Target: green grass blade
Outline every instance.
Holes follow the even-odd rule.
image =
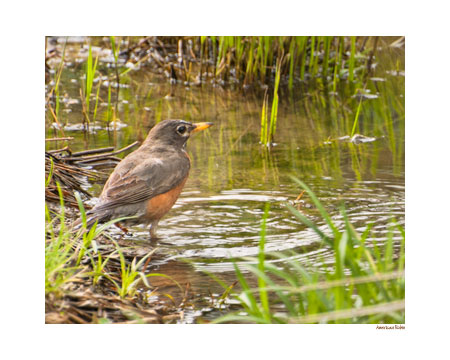
[[[269,212],[270,207],[270,203],[266,203],[265,206],[261,227],[259,246],[258,259],[258,270],[263,274],[265,270],[265,264],[264,266],[265,259],[265,255],[266,229],[267,220]],[[270,321],[270,310],[269,306],[268,295],[266,291],[262,290],[260,292],[260,298],[263,310],[263,314],[266,319]],[[263,277],[259,276],[258,279],[258,285],[261,290],[266,287],[266,283]]]
[[[355,63],[356,43],[356,38],[357,37],[353,36],[351,38],[351,52],[349,62],[349,82],[353,82],[354,80],[354,73]]]
[[[359,102],[355,116],[353,125],[351,133],[350,137],[351,136],[352,138],[355,133],[358,122],[359,116],[361,110],[362,104],[362,96]]]

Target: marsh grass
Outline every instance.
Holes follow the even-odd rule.
[[[380,248],[377,241],[370,240],[372,224],[368,224],[365,230],[359,234],[348,220],[344,207],[340,208],[344,226],[338,226],[322,204],[308,186],[299,180],[294,179],[306,192],[327,226],[326,230],[319,226],[300,211],[289,205],[290,211],[304,224],[315,231],[319,236],[323,245],[329,247],[334,253],[334,266],[324,266],[316,271],[309,270],[295,257],[295,253],[265,252],[266,224],[269,214],[267,205],[265,209],[261,227],[259,254],[257,258],[247,257],[243,259],[247,263],[239,264],[234,260],[234,269],[241,288],[241,292],[233,291],[234,295],[241,305],[246,314],[230,313],[214,321],[217,322],[286,323],[405,323],[405,281],[404,277],[405,255],[405,234],[403,228],[393,219],[390,224],[387,239]],[[245,270],[257,278],[257,287],[251,287],[249,281],[241,270]],[[394,248],[394,229],[401,234],[400,249]],[[286,267],[277,266],[277,260],[282,260]]]
[[[60,118],[60,89],[61,77],[64,69],[66,50],[67,43],[67,39],[65,40],[63,48],[60,61],[56,70],[54,78],[54,85],[50,90],[47,95],[46,101],[46,105],[51,114],[54,121],[58,126],[58,132],[59,130],[64,138],[65,136],[63,126],[61,125]],[[54,103],[54,109],[51,103],[52,98]]]
[[[87,128],[90,123],[90,99],[93,87],[96,69],[97,69],[98,56],[93,60],[92,50],[92,46],[89,44],[89,50],[87,60],[85,64],[85,80],[84,87],[81,92],[83,93],[82,100],[84,117]],[[97,106],[98,100],[96,100],[96,108]]]
[[[194,70],[198,72],[197,78],[203,83],[208,79],[208,70],[209,64],[213,64],[212,78],[216,82],[237,82],[245,86],[253,85],[257,82],[264,84],[274,83],[275,79],[272,74],[280,57],[285,56],[289,59],[289,64],[282,69],[282,76],[286,76],[288,88],[292,90],[295,78],[302,80],[319,76],[327,78],[329,73],[333,73],[333,80],[335,84],[339,81],[347,79],[340,70],[345,69],[350,81],[354,81],[355,67],[367,58],[366,46],[374,41],[372,37],[295,36],[200,36],[198,37],[185,37],[181,39],[174,37],[165,37],[163,42],[177,47],[178,59],[189,59],[189,67],[184,63],[175,70],[179,73],[178,79],[192,79]],[[349,57],[343,55],[345,48],[350,48]],[[194,60],[189,54],[196,53]]]
[[[106,278],[114,284],[120,297],[133,296],[137,288],[137,277],[143,278],[144,274],[138,270],[145,261],[153,252],[149,253],[137,262],[134,258],[131,264],[127,263],[118,244],[113,241],[116,250],[103,258],[97,244],[97,239],[105,234],[105,230],[116,222],[126,219],[124,218],[115,219],[99,226],[95,223],[89,230],[87,226],[86,213],[80,195],[75,191],[75,197],[78,203],[82,221],[82,227],[76,231],[66,224],[66,216],[63,192],[58,181],[57,186],[60,198],[59,212],[52,211],[45,204],[46,224],[45,263],[45,284],[46,294],[54,294],[60,297],[69,289],[67,285],[83,279],[91,279],[94,285],[98,285],[100,278]],[[107,263],[119,253],[121,270],[119,283],[114,280],[114,276],[107,268]],[[45,184],[50,183],[51,170]],[[84,264],[91,262],[92,269]],[[144,280],[145,285],[149,284]]]
[[[348,68],[349,74],[349,81],[352,82],[353,82],[354,78],[355,58],[356,50],[356,38],[357,37],[353,36],[351,38],[351,50],[349,62],[349,70]]]
[[[355,133],[358,122],[361,109],[362,103],[362,98],[361,98],[358,105],[354,120],[354,122],[350,136],[351,136],[352,138]]]
[[[280,82],[281,70],[281,65],[284,58],[280,58],[277,62],[275,80],[271,110],[270,117],[270,123],[268,120],[268,110],[269,104],[268,97],[266,92],[264,99],[261,117],[261,123],[260,140],[263,145],[270,146],[273,141],[276,130],[277,119],[278,113],[278,106],[279,100],[278,91]]]
[[[131,263],[127,263],[122,250],[116,241],[113,241],[120,259],[120,280],[117,282],[111,274],[105,274],[105,277],[114,284],[120,297],[124,298],[128,296],[133,297],[136,293],[139,283],[144,283],[148,287],[150,287],[146,279],[146,275],[140,270],[145,263],[148,258],[157,250],[156,248],[143,257],[138,261],[134,258]]]
[[[197,85],[205,84],[210,81],[221,86],[235,86],[252,87],[258,95],[259,84],[270,88],[269,99],[259,92],[262,102],[270,100],[265,109],[267,120],[261,115],[260,142],[266,144],[272,142],[278,125],[284,126],[284,120],[278,121],[278,111],[280,98],[284,104],[283,92],[286,87],[292,92],[292,103],[299,100],[305,90],[310,94],[318,90],[323,92],[316,104],[321,112],[320,117],[329,116],[329,104],[333,105],[331,111],[343,111],[343,116],[332,114],[336,123],[335,129],[343,128],[340,123],[344,124],[344,133],[326,134],[324,137],[350,135],[355,124],[355,113],[358,109],[358,101],[349,100],[355,93],[355,89],[363,88],[370,72],[370,64],[374,56],[378,55],[374,44],[378,41],[378,37],[288,36],[223,36],[219,37],[201,36],[199,37],[165,37],[161,40],[168,48],[173,44],[188,66],[173,64],[180,80],[188,78],[190,84],[201,79]],[[99,66],[100,59],[92,55],[91,47],[85,66],[85,82],[83,86],[83,101],[85,121],[94,120],[101,115],[110,130],[109,124],[120,118],[125,121],[125,114],[119,113],[118,98],[120,92],[122,97],[133,101],[133,97],[126,96],[125,92],[132,90],[125,88],[116,88],[123,78],[133,67],[121,67],[124,63],[119,61],[119,44],[124,43],[112,35],[107,42],[95,37],[88,40],[94,44],[111,47],[114,63],[109,67]],[[150,116],[158,123],[164,115],[162,111],[171,114],[170,103],[162,99],[149,99],[153,111]],[[101,81],[89,85],[90,80],[95,76],[100,79],[105,76],[105,71],[110,85],[101,90]],[[146,52],[142,57],[133,59],[145,67],[150,53]],[[92,101],[94,96],[86,97],[89,90],[95,95],[95,104],[92,116],[92,106],[87,106],[88,98]],[[392,127],[388,122],[389,139],[393,139]],[[133,42],[140,39],[131,37],[127,46],[132,47]],[[104,97],[106,105],[104,112],[99,105]],[[365,104],[361,104],[360,116],[364,115]],[[353,83],[349,82],[350,72],[353,76]],[[137,83],[136,79],[132,79],[133,86]],[[143,112],[138,106],[136,113]],[[396,152],[397,159],[402,156]],[[349,108],[353,114],[347,113]],[[304,86],[307,80],[308,87]],[[394,150],[395,144],[391,143]]]
[[[111,47],[114,59],[114,66],[116,86],[116,91],[115,108],[114,115],[115,113],[114,119],[115,121],[116,114],[118,114],[119,91],[120,87],[120,81],[121,77],[119,73],[119,66],[118,62],[119,62],[120,41],[116,43],[116,37],[114,36],[110,36],[110,39]]]
[[[183,304],[177,304],[169,293],[160,294],[171,300],[175,306],[161,308],[157,300],[154,306],[147,301],[158,292],[152,288],[147,279],[151,277],[164,277],[170,280],[182,291],[186,290],[172,277],[155,272],[145,273],[151,257],[157,249],[150,249],[145,256],[133,257],[133,252],[128,252],[109,236],[106,229],[114,223],[126,218],[116,219],[101,225],[95,224],[88,230],[85,210],[80,194],[74,193],[78,203],[83,226],[77,231],[69,223],[64,200],[64,191],[57,181],[57,187],[60,201],[59,206],[52,209],[45,203],[45,221],[46,232],[45,247],[45,276],[46,322],[55,323],[97,323],[132,322],[147,323],[172,322],[180,316],[176,313]],[[46,187],[52,181],[54,166],[52,162],[45,181]],[[85,303],[90,303],[87,310]],[[91,310],[98,307],[95,312]],[[149,293],[146,289],[152,289]]]
[[[268,141],[267,142],[268,136],[268,105],[268,97],[267,90],[264,96],[264,99],[261,114],[261,122],[260,139],[260,143],[265,145]]]
[[[81,268],[75,264],[76,260],[76,255],[73,250],[76,240],[72,238],[70,233],[66,228],[64,222],[65,218],[64,201],[60,185],[57,182],[57,187],[60,197],[61,212],[52,218],[50,211],[46,204],[45,208],[46,228],[46,232],[49,239],[46,243],[45,250],[45,290],[46,294],[51,292],[60,295],[65,284],[71,282],[79,275]],[[59,232],[56,227],[56,222],[60,222]]]
[[[61,79],[61,77],[64,67],[64,63],[65,53],[67,44],[67,40],[64,45],[60,63],[57,70],[55,78],[55,83],[53,91],[54,91],[55,99],[55,113],[56,117],[54,118],[58,119],[59,118],[60,98],[59,87]]]

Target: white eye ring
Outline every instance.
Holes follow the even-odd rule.
[[[178,126],[176,130],[180,135],[184,135],[186,133],[187,127],[185,125],[182,125]]]

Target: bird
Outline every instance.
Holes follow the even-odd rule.
[[[123,222],[128,225],[144,224],[149,227],[150,239],[156,239],[158,223],[165,214],[172,208],[179,196],[187,180],[190,169],[190,158],[186,150],[186,143],[192,134],[208,128],[213,124],[209,122],[193,123],[176,119],[162,120],[151,129],[142,145],[118,163],[106,182],[95,206],[86,213],[86,224],[88,229],[92,227],[95,222],[102,223],[122,217],[134,217]],[[80,228],[83,219],[79,219],[73,224],[74,228]]]

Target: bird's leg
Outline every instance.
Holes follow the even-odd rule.
[[[152,239],[156,239],[158,238],[156,232],[159,220],[156,220],[152,222],[150,228],[150,238]]]
[[[121,230],[122,230],[124,234],[128,234],[128,229],[123,226],[118,222],[117,223],[113,224],[117,227]]]

